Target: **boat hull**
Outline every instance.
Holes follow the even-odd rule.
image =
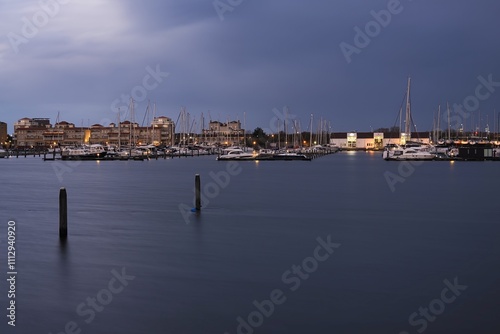
[[[218,159],[216,160],[223,161],[242,161],[249,160],[247,161],[254,160],[255,160],[255,157],[253,156],[246,157],[240,156],[221,156],[216,158]]]
[[[406,153],[400,154],[396,154],[395,155],[393,151],[387,151],[387,150],[383,152],[383,159],[387,161],[429,161],[434,160],[436,159],[436,155],[430,153],[424,152],[412,153],[404,154]]]
[[[78,154],[63,154],[61,157],[62,160],[101,160],[105,158],[106,154],[106,152],[101,152],[103,153],[98,153]]]
[[[309,161],[312,159],[304,155],[299,154],[295,155],[281,155],[277,154],[279,155],[273,155],[272,160],[280,160],[289,161],[298,160],[305,161]]]

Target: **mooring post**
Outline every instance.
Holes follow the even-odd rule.
[[[195,192],[196,198],[195,202],[196,210],[199,211],[201,210],[201,183],[200,176],[201,175],[197,174],[195,176]]]
[[[61,239],[65,239],[67,236],[67,193],[65,188],[61,186],[60,190],[59,199],[59,214],[60,218],[59,227],[59,234]]]

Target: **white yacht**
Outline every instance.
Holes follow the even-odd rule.
[[[408,140],[411,136],[411,126],[412,120],[410,98],[410,87],[411,79],[408,78],[407,90],[405,95],[406,99],[405,127],[403,133],[400,132],[400,138],[404,135],[407,139],[405,141],[405,145],[389,144],[385,147],[382,156],[384,160],[397,160],[401,161],[408,160],[432,160],[436,158],[436,154],[432,154],[430,150],[436,151],[436,148],[419,142]],[[400,127],[400,131],[402,127],[402,113],[403,109],[401,108],[399,113]]]
[[[422,147],[409,147],[393,146],[384,150],[383,155],[383,160],[397,160],[401,161],[408,160],[433,160],[435,157],[435,155],[429,152],[428,148]]]
[[[254,160],[256,156],[252,153],[245,152],[240,148],[231,148],[223,150],[222,154],[217,157],[217,160]]]

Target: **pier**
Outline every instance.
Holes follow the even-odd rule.
[[[153,151],[149,153],[145,153],[140,155],[118,156],[112,155],[106,155],[100,158],[84,159],[77,159],[79,158],[72,159],[71,157],[63,156],[61,150],[47,149],[33,150],[35,149],[13,149],[7,151],[6,158],[14,158],[41,157],[44,161],[67,160],[89,160],[112,161],[118,160],[123,161],[132,160],[139,161],[155,159],[180,158],[196,157],[210,155],[215,155],[219,154],[219,150],[196,150],[174,151],[160,150],[162,151]]]
[[[123,157],[113,153],[108,153],[100,157],[92,157],[86,158],[66,156],[61,150],[51,149],[13,149],[7,151],[7,157],[14,158],[40,157],[45,161],[68,160],[74,160],[83,161],[87,160],[112,161],[125,161],[132,160],[136,161],[183,158],[196,157],[211,155],[217,155],[219,158],[223,153],[225,148],[216,148],[212,149],[185,149],[173,151],[168,149],[164,150],[155,150],[141,154],[130,154]],[[267,153],[263,154],[256,153],[251,159],[240,159],[243,160],[273,161],[303,160],[308,161],[338,152],[338,148],[326,148],[311,150],[305,149],[289,150],[288,153],[283,151],[270,154]]]

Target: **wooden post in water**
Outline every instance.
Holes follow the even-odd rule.
[[[60,239],[66,239],[67,237],[67,196],[66,189],[63,187],[60,188],[59,201],[59,214],[60,218],[59,225],[59,233]]]
[[[195,176],[195,195],[196,197],[195,202],[196,210],[199,211],[201,210],[201,183],[200,176],[201,175],[197,174]]]

